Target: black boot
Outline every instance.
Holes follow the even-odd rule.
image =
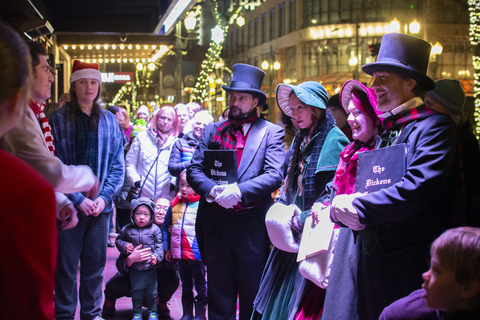
[[[157,313],[159,320],[172,320],[170,314],[170,310],[169,310],[167,302],[159,302],[157,305]]]
[[[195,320],[206,320],[206,314],[207,298],[200,300],[195,300],[195,317],[192,319]]]
[[[180,320],[192,320],[193,316],[193,293],[191,297],[190,296],[185,298],[182,297],[183,316],[182,317]]]
[[[102,314],[104,316],[112,316],[116,314],[115,304],[116,300],[109,300],[105,299],[103,307]]]

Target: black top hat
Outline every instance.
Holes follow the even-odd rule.
[[[250,93],[257,97],[259,101],[257,105],[263,105],[266,100],[266,95],[261,89],[261,85],[266,72],[256,67],[250,65],[238,63],[234,65],[232,77],[231,82],[229,87],[222,85],[222,88],[227,92],[233,91]]]
[[[378,58],[376,62],[362,66],[362,70],[366,73],[370,75],[377,71],[385,71],[394,73],[416,80],[426,90],[432,90],[435,86],[435,82],[426,75],[431,48],[431,44],[417,37],[399,33],[390,33],[383,36],[379,51]]]

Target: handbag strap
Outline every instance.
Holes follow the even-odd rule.
[[[150,173],[157,161],[159,157],[161,150],[162,149],[159,149],[156,157],[149,170],[148,171],[144,181],[139,190],[138,195],[140,196],[144,186]],[[154,198],[153,200],[155,200]]]

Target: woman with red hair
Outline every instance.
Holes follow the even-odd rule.
[[[139,196],[147,197],[152,199],[156,199],[160,197],[168,198],[170,201],[174,196],[175,180],[168,171],[168,165],[171,151],[177,135],[178,122],[176,113],[173,107],[169,106],[164,106],[160,110],[149,122],[147,130],[138,134],[126,156],[126,170],[127,176],[131,183],[137,188],[141,188]]]

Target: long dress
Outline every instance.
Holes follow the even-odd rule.
[[[340,319],[351,320],[358,319],[357,304],[357,289],[356,285],[358,260],[361,248],[362,248],[360,238],[349,228],[341,226],[335,247],[334,256],[331,267],[331,271],[325,297],[323,314],[321,320],[336,320]],[[351,194],[355,192],[355,185],[358,153],[374,149],[374,136],[366,144],[364,144],[357,140],[349,144],[340,155],[341,159],[335,175],[334,183],[333,187],[337,195],[344,194]]]
[[[333,116],[327,114],[326,119],[317,125],[309,142],[302,131],[297,134],[286,156],[289,162],[289,168],[279,201],[285,204],[295,204],[303,211],[301,215],[301,224],[292,231],[297,237],[301,236],[303,224],[306,218],[310,213],[310,209],[315,202],[325,202],[330,196],[325,187],[333,179],[335,170],[339,161],[339,154],[348,143],[348,139],[344,135],[334,124]],[[313,284],[300,275],[298,269],[297,254],[285,252],[274,247],[268,259],[254,305],[255,310],[251,319],[293,319],[300,306],[304,294]],[[317,305],[321,311],[323,303]]]

